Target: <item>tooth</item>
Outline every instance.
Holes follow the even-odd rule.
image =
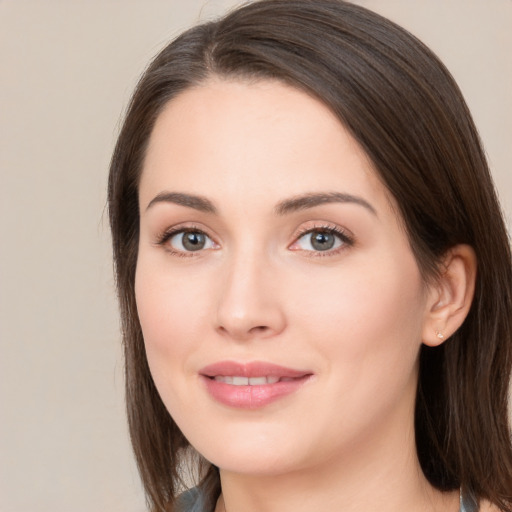
[[[263,385],[267,384],[267,378],[265,377],[252,377],[254,378],[249,378],[249,384],[252,385]]]
[[[247,385],[259,385],[274,384],[280,381],[290,381],[294,379],[285,377],[281,378],[277,376],[271,376],[253,377],[249,378],[241,376],[228,376],[218,375],[213,377],[214,381],[225,383],[225,384],[242,386]]]
[[[227,384],[232,384],[233,382],[233,377],[229,376],[215,376],[214,380]]]

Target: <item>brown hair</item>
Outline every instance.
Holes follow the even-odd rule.
[[[426,279],[435,279],[440,259],[449,248],[459,243],[471,244],[477,255],[478,271],[474,301],[465,323],[451,339],[437,348],[422,347],[416,406],[416,440],[419,459],[427,479],[439,489],[448,490],[463,486],[508,512],[512,510],[512,448],[507,412],[508,385],[512,362],[512,264],[507,234],[477,131],[461,94],[451,75],[435,55],[411,34],[371,11],[339,0],[263,0],[239,8],[218,21],[194,27],[177,38],[156,57],[142,77],[133,96],[112,158],[109,181],[109,208],[125,350],[127,405],[132,443],[150,505],[156,511],[172,510],[180,487],[180,465],[188,444],[165,408],[150,376],[135,302],[134,285],[139,230],[138,183],[149,138],[156,119],[166,103],[182,91],[214,75],[246,79],[276,79],[309,92],[329,107],[363,147],[381,178],[397,202],[418,264]],[[202,487],[208,505],[212,507],[220,492],[218,469],[203,460]]]

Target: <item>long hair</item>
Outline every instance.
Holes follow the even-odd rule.
[[[127,406],[131,440],[151,508],[156,511],[172,510],[180,487],[180,465],[187,456],[188,443],[162,403],[149,372],[135,301],[134,286],[139,230],[138,183],[150,134],[161,109],[179,93],[214,76],[244,79],[274,79],[307,92],[329,107],[364,149],[385,186],[395,198],[416,259],[425,280],[435,279],[442,256],[453,245],[464,243],[473,246],[479,263],[474,301],[465,322],[452,338],[437,348],[421,347],[415,418],[417,452],[424,474],[437,489],[450,490],[463,486],[508,512],[512,510],[512,447],[507,411],[508,386],[512,362],[512,266],[509,242],[483,149],[467,106],[453,78],[436,56],[411,34],[373,12],[340,0],[263,0],[243,6],[219,20],[194,27],[169,44],[151,63],[135,89],[111,162],[108,197],[125,354]],[[210,507],[221,492],[217,467],[199,459],[202,490]]]

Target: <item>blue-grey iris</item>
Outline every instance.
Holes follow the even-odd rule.
[[[182,244],[184,248],[189,251],[196,251],[200,250],[204,248],[206,242],[206,238],[204,234],[197,232],[187,232],[183,234]]]
[[[326,232],[313,232],[311,235],[311,244],[314,249],[319,251],[323,251],[331,249],[335,243],[335,237],[333,234]]]

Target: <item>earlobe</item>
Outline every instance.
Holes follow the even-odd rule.
[[[477,268],[476,256],[472,246],[461,244],[451,248],[443,259],[439,277],[430,289],[428,302],[426,310],[426,318],[423,329],[423,343],[429,346],[438,346],[448,339],[463,323],[470,309],[474,294]]]

